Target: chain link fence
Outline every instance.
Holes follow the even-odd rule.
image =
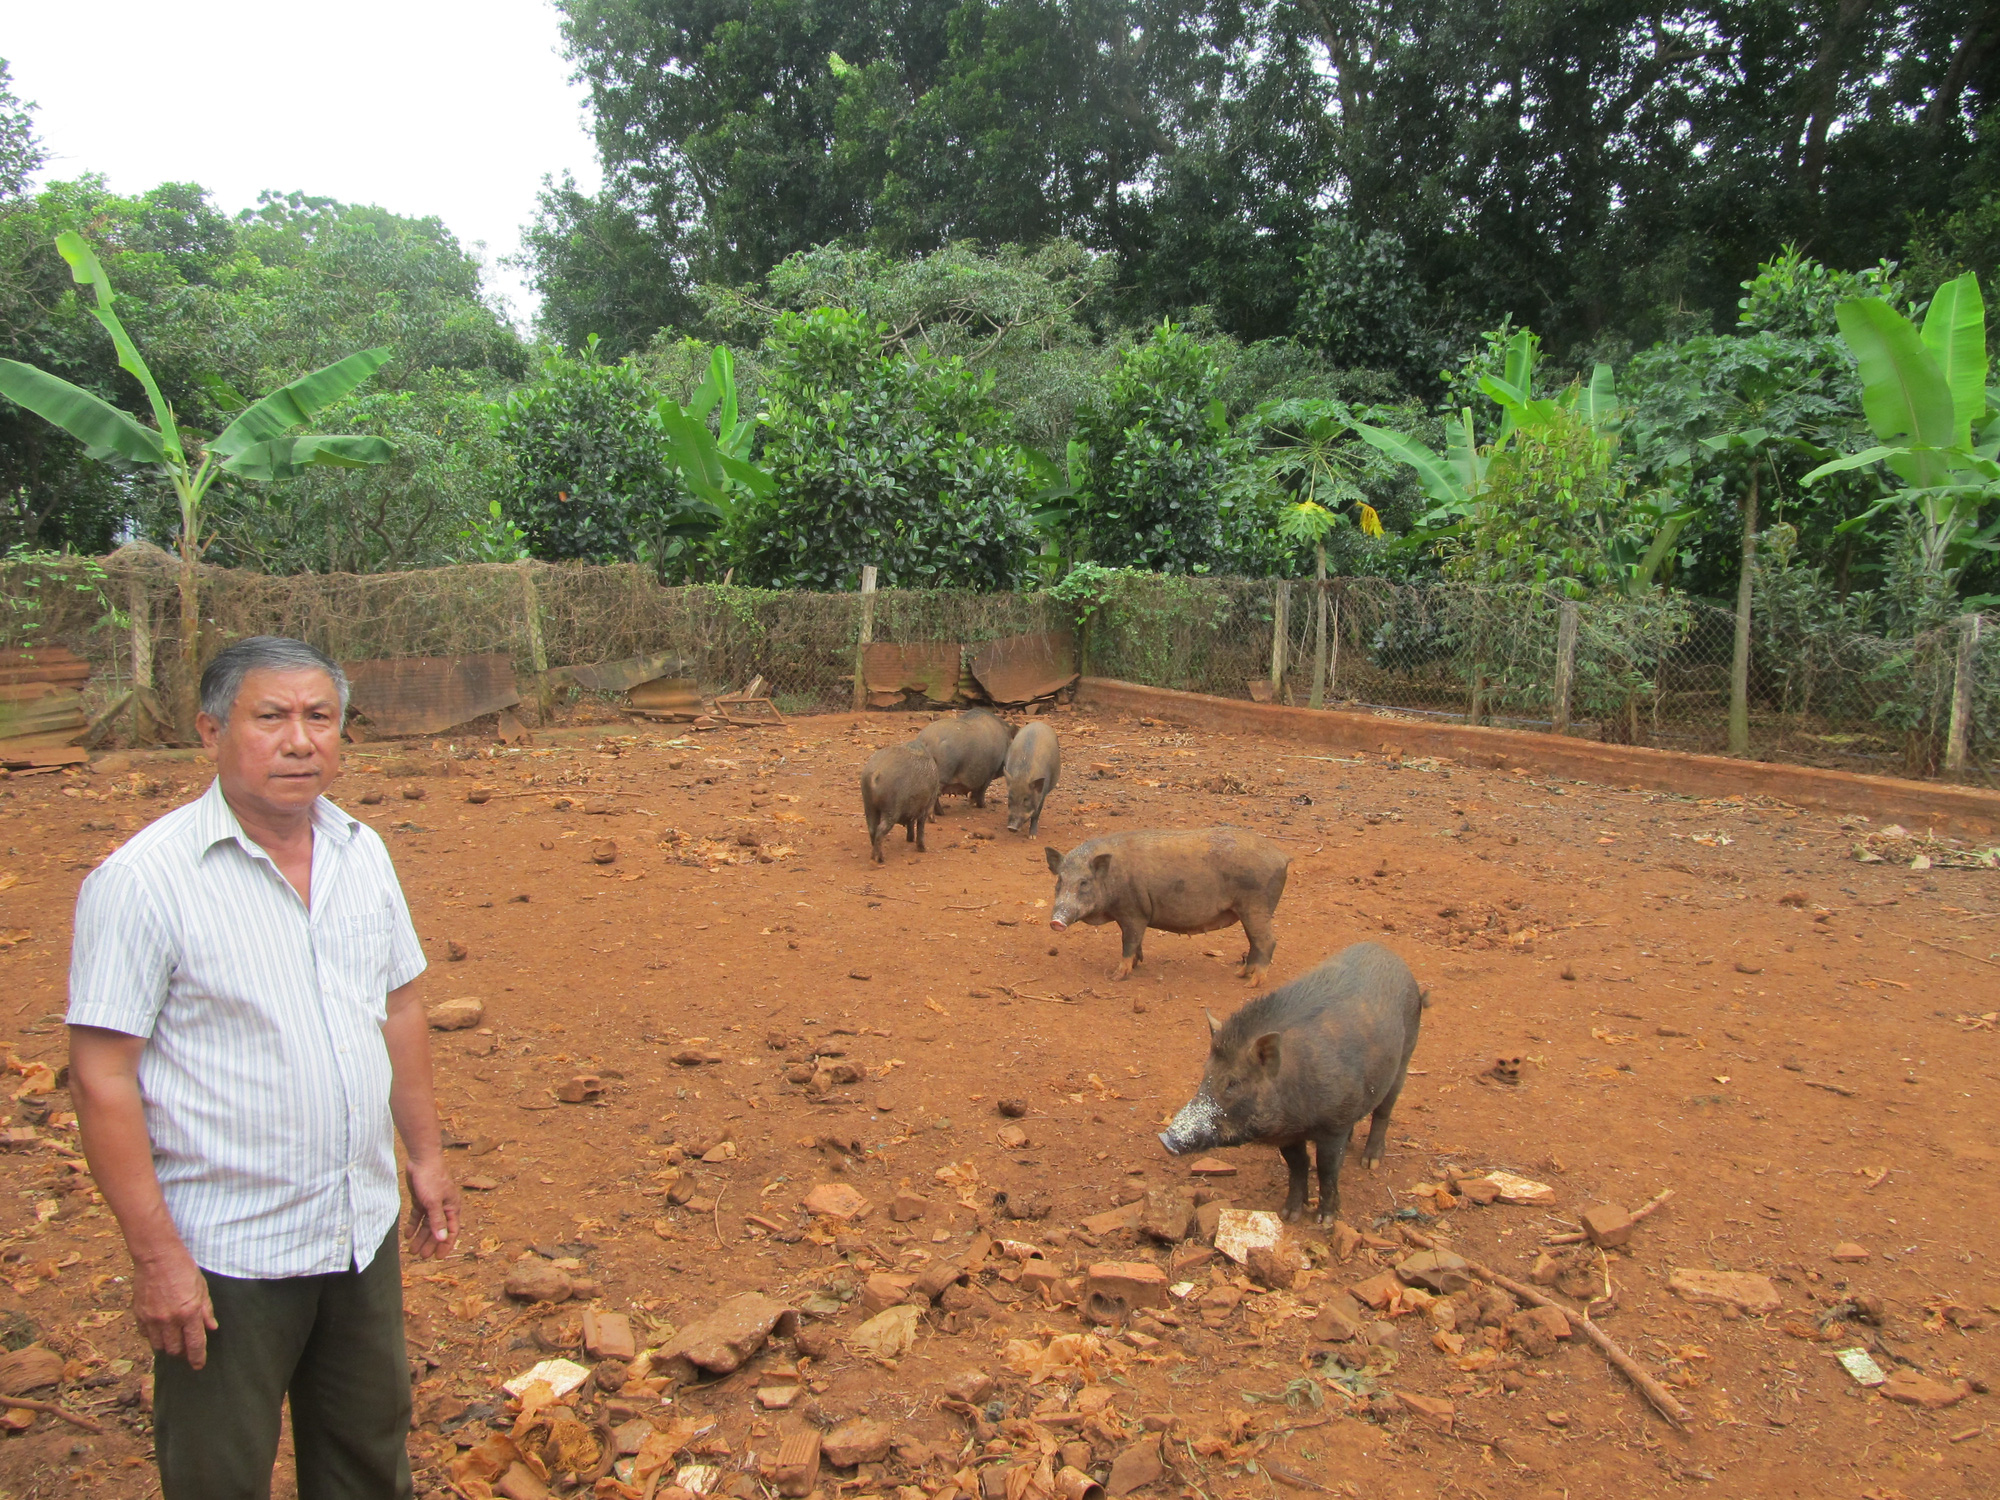
[[[1370,578],[1298,581],[1127,575],[1083,620],[1051,595],[889,590],[873,594],[872,641],[903,645],[962,643],[1078,627],[1085,672],[1170,688],[1427,720],[1477,723],[1709,753],[1728,750],[1734,614],[1673,593],[1567,601],[1553,588],[1394,583]],[[719,585],[664,588],[643,567],[513,564],[364,575],[267,575],[212,568],[199,570],[205,653],[251,633],[307,638],[339,660],[505,653],[519,675],[664,652],[706,692],[728,691],[761,674],[788,715],[849,708],[864,596],[775,592]],[[1953,775],[1983,786],[2000,782],[2000,617],[1967,616],[1905,639],[1825,629],[1754,614],[1746,693],[1748,754],[1756,758],[1900,775]],[[0,650],[56,642],[91,660],[93,709],[144,678],[172,702],[181,669],[175,563],[155,548],[131,545],[110,556],[0,563]]]

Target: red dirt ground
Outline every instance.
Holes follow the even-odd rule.
[[[1456,1250],[1516,1278],[1590,1204],[1676,1196],[1603,1263],[1616,1297],[1599,1324],[1695,1413],[1678,1433],[1583,1339],[1469,1370],[1433,1343],[1426,1312],[1404,1314],[1384,1348],[1316,1343],[1312,1308],[1403,1253],[1365,1248],[1339,1263],[1316,1230],[1300,1285],[1204,1315],[1195,1301],[1238,1273],[1183,1249],[1172,1268],[1197,1288],[1138,1338],[1104,1328],[1113,1414],[1086,1427],[1098,1469],[1157,1417],[1174,1467],[1147,1494],[1262,1498],[1310,1482],[1333,1494],[1612,1497],[1699,1487],[1726,1496],[1970,1497],[2000,1493],[1993,1229],[2000,1221],[1994,874],[1855,862],[1853,829],[1767,801],[1701,801],[1424,762],[1318,758],[1283,744],[1059,710],[1065,776],[1034,842],[1005,833],[1003,783],[983,812],[953,798],[921,857],[898,837],[883,870],[868,865],[855,776],[869,749],[916,732],[921,718],[877,715],[682,736],[624,723],[545,735],[541,746],[436,765],[447,743],[355,751],[336,795],[388,838],[433,964],[427,998],[481,997],[488,1030],[435,1034],[442,1108],[469,1191],[465,1256],[405,1272],[421,1424],[411,1443],[420,1493],[448,1494],[441,1465],[483,1432],[496,1386],[573,1337],[579,1305],[524,1315],[500,1290],[519,1256],[575,1256],[603,1307],[630,1312],[645,1344],[749,1288],[791,1301],[965,1251],[978,1228],[1036,1244],[1063,1268],[1170,1254],[1119,1229],[1088,1243],[1080,1222],[1150,1188],[1197,1185],[1154,1136],[1199,1080],[1207,1037],[1200,1010],[1240,1004],[1240,933],[1148,937],[1146,966],[1115,983],[1116,927],[1049,932],[1043,850],[1112,829],[1236,822],[1282,840],[1296,857],[1278,920],[1277,981],[1366,936],[1398,948],[1432,996],[1384,1172],[1345,1174],[1344,1219],[1386,1243],[1421,1209]],[[64,1091],[17,1102],[15,1125],[51,1103],[41,1140],[0,1155],[0,1334],[9,1348],[34,1337],[69,1360],[60,1399],[104,1424],[98,1437],[45,1416],[0,1443],[5,1496],[154,1493],[122,1242],[75,1159]],[[1079,1427],[1019,1423],[1071,1389],[1025,1383],[1005,1345],[1084,1327],[998,1275],[998,1254],[963,1310],[928,1318],[914,1350],[890,1368],[836,1346],[808,1365],[799,1411],[823,1425],[861,1413],[891,1421],[904,1443],[884,1465],[820,1476],[825,1494],[933,1496],[971,1465],[1079,1438]],[[123,837],[207,784],[204,763],[157,756],[0,785],[0,1032],[19,1061],[61,1067],[68,923],[81,875]],[[760,1367],[798,1355],[780,1340],[739,1375],[630,1405],[647,1417],[714,1416],[732,1465],[777,1445],[754,1397]],[[1970,1392],[1945,1411],[1897,1405],[1858,1387],[1832,1356],[1855,1345]],[[1412,1191],[1454,1169],[1504,1168],[1553,1185],[1549,1207],[1450,1207]],[[1670,1270],[1690,1267],[1767,1273],[1785,1310],[1744,1318],[1669,1293]],[[975,1435],[935,1398],[966,1367],[997,1375],[1007,1418]],[[1220,1188],[1239,1207],[1277,1208],[1284,1175],[1275,1151],[1243,1148]],[[812,1227],[799,1200],[820,1182],[851,1182],[876,1208],[837,1239]],[[1450,1434],[1332,1378],[1365,1355],[1374,1385],[1453,1403]],[[680,1168],[714,1208],[696,1214],[662,1196],[671,1156],[729,1135],[735,1160]],[[861,1081],[816,1098],[783,1074],[813,1054],[857,1066]],[[1026,1147],[1003,1149],[999,1097],[1027,1100]],[[996,1218],[994,1190],[1052,1204],[1043,1220]],[[552,1091],[581,1071],[605,1081],[595,1102],[558,1105]],[[886,1209],[902,1183],[929,1201],[921,1222],[892,1223]],[[1501,1055],[1524,1057],[1518,1087],[1483,1076]],[[843,1338],[866,1317],[857,1300],[830,1322]],[[1880,1298],[1879,1324],[1856,1315],[1849,1294]],[[1840,1241],[1867,1248],[1866,1264],[1833,1263]],[[677,1066],[687,1047],[722,1060]]]

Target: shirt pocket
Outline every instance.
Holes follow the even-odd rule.
[[[324,924],[319,937],[323,984],[379,1022],[386,1018],[387,976],[391,957],[392,915],[387,909],[345,915]]]

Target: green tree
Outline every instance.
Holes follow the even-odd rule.
[[[1006,440],[1003,415],[990,398],[991,376],[967,370],[961,363],[889,347],[886,328],[841,308],[780,316],[771,334],[763,392],[761,464],[776,483],[770,496],[746,505],[728,537],[728,554],[743,581],[775,588],[851,589],[863,564],[875,564],[884,586],[1008,589],[1022,584],[1034,550],[1026,510],[1030,473],[1021,452]]]
[[[7,59],[0,58],[0,203],[25,194],[30,179],[46,159],[46,152],[34,131],[32,118],[36,105],[19,100],[14,93]]]

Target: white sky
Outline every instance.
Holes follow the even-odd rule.
[[[543,176],[570,170],[587,192],[600,182],[582,88],[568,82],[555,9],[547,0],[347,0],[339,6],[237,3],[233,0],[186,0],[174,5],[107,0],[79,8],[11,3],[0,39],[17,97],[36,104],[36,130],[49,154],[44,181],[101,173],[119,193],[137,193],[164,181],[197,181],[229,214],[253,205],[260,190],[296,191],[443,220],[470,251],[484,241],[489,284],[523,325],[535,309],[517,274],[496,262],[517,249]]]

